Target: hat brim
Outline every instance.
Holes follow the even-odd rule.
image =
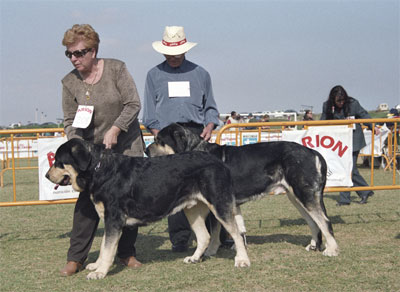
[[[179,55],[187,52],[195,46],[197,45],[197,43],[187,42],[184,44],[179,46],[171,47],[170,47],[163,45],[161,41],[156,41],[152,43],[152,45],[153,49],[159,53],[166,55]]]

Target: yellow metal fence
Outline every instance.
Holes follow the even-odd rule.
[[[225,133],[235,134],[236,140],[236,145],[240,145],[242,140],[243,133],[248,132],[258,133],[258,142],[261,142],[261,133],[267,132],[273,134],[278,134],[286,130],[293,130],[293,127],[323,126],[338,125],[352,125],[355,123],[372,123],[373,126],[389,122],[393,124],[391,132],[389,133],[387,151],[384,155],[386,162],[385,170],[392,175],[392,183],[387,185],[376,185],[374,182],[374,159],[371,159],[371,171],[370,186],[366,187],[326,187],[325,192],[353,191],[364,190],[381,190],[400,189],[398,178],[396,181],[396,158],[400,155],[398,151],[399,146],[398,136],[400,119],[367,119],[363,120],[341,120],[319,121],[284,122],[252,123],[251,126],[257,129],[248,131],[249,123],[232,124],[226,125],[216,132],[216,143],[220,144],[222,135]],[[0,174],[1,184],[0,188],[4,187],[4,174],[7,170],[12,172],[13,195],[13,200],[8,202],[0,197],[0,207],[11,206],[40,205],[76,203],[76,199],[71,199],[48,201],[41,201],[37,200],[31,201],[18,201],[16,190],[16,170],[37,169],[37,156],[28,151],[27,157],[19,157],[14,145],[16,141],[26,140],[31,141],[40,139],[44,134],[46,138],[57,135],[64,135],[63,129],[59,128],[51,128],[49,129],[34,129],[0,130],[0,141],[9,142],[4,145],[10,145],[10,149],[6,149],[0,159]],[[372,130],[371,145],[372,150],[371,157],[376,157],[373,152],[374,146],[374,130]],[[28,166],[21,166],[21,160],[27,161]],[[145,128],[141,126],[142,131],[145,132]],[[262,128],[268,126],[268,130]],[[143,135],[151,135],[148,132]],[[1,196],[4,196],[3,191]],[[20,136],[28,135],[24,137]]]

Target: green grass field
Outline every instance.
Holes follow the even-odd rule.
[[[240,269],[234,267],[234,251],[222,248],[217,256],[196,264],[185,264],[182,259],[195,249],[193,245],[188,253],[179,254],[171,252],[166,220],[139,229],[139,236],[136,244],[138,257],[144,264],[140,270],[130,270],[116,263],[104,280],[86,281],[87,270],[68,278],[61,278],[58,273],[65,263],[72,221],[73,205],[10,207],[0,207],[0,291],[245,291],[400,291],[400,207],[398,190],[376,192],[366,205],[353,204],[342,207],[336,207],[337,193],[326,193],[325,202],[341,252],[339,256],[334,258],[323,257],[321,252],[308,252],[304,249],[311,239],[309,228],[285,195],[272,196],[246,204],[242,208],[248,232],[248,253],[252,264],[250,268]],[[38,200],[37,170],[17,171],[18,200]],[[5,187],[0,190],[0,201],[10,201],[12,196],[11,171],[5,174]],[[99,253],[100,242],[104,229],[101,223],[87,262],[95,261]],[[391,173],[376,169],[375,185],[391,180]],[[363,176],[368,179],[369,169],[361,169]],[[358,200],[356,194],[352,192],[352,199]]]

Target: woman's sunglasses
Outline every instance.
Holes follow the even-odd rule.
[[[85,56],[88,52],[92,50],[91,48],[88,49],[78,50],[71,52],[67,50],[65,52],[66,57],[70,59],[71,59],[73,55],[74,57],[79,58]]]

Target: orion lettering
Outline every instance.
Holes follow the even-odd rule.
[[[88,108],[84,107],[82,108],[78,108],[77,112],[80,112],[85,111],[91,114],[92,112],[92,110]]]
[[[55,160],[55,155],[54,153],[50,151],[50,152],[47,153],[47,157],[48,161],[50,167],[52,167],[53,164]]]
[[[344,155],[348,148],[348,146],[344,146],[342,141],[335,141],[333,137],[329,136],[324,136],[320,137],[320,135],[315,135],[314,139],[315,139],[313,142],[313,137],[309,136],[302,138],[302,145],[309,148],[317,148],[322,147],[327,149],[331,149],[333,152],[337,152],[338,156],[341,157]]]

